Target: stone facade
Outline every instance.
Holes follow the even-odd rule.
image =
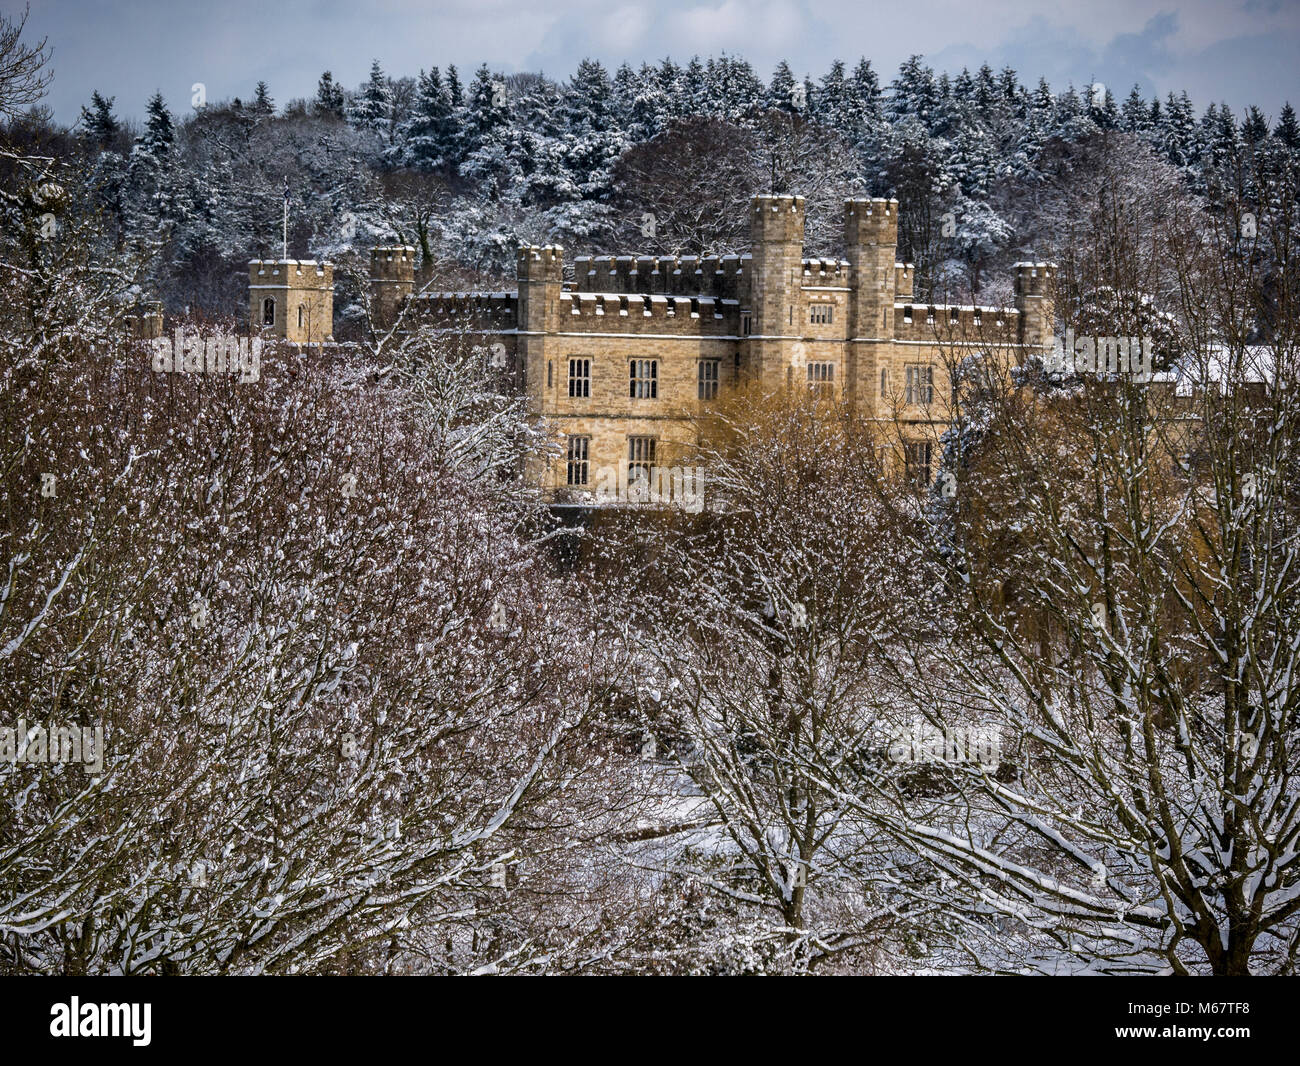
[[[914,304],[912,266],[896,261],[898,205],[893,199],[853,199],[844,205],[846,259],[811,259],[803,256],[805,206],[802,196],[759,196],[750,207],[751,255],[720,257],[578,257],[568,283],[560,247],[521,247],[517,263],[518,291],[502,293],[425,293],[418,296],[422,310],[450,328],[499,338],[516,359],[517,373],[534,411],[547,419],[560,440],[562,455],[528,472],[559,501],[586,501],[602,470],[644,460],[647,438],[654,440],[654,464],[673,465],[695,430],[691,417],[701,406],[754,383],[766,390],[795,385],[814,388],[902,431],[908,459],[931,475],[938,458],[937,435],[946,424],[950,390],[946,362],[965,345],[1040,349],[1051,345],[1050,264],[1016,263],[1014,308]]]
[[[660,467],[677,466],[696,431],[695,417],[703,407],[754,385],[766,391],[798,386],[847,403],[903,438],[903,455],[919,477],[933,475],[951,392],[946,365],[964,348],[1007,347],[1026,354],[1052,345],[1051,264],[1016,263],[1014,308],[950,306],[914,302],[912,265],[896,261],[899,204],[893,199],[851,199],[844,206],[844,259],[804,257],[805,202],[796,195],[755,196],[748,211],[752,253],[742,256],[579,256],[567,282],[562,248],[554,246],[519,248],[514,292],[416,293],[416,251],[407,245],[373,249],[369,277],[375,324],[389,326],[409,300],[420,319],[503,345],[532,410],[552,427],[561,450],[557,459],[537,459],[525,473],[557,502],[586,503],[611,470],[626,479],[629,463]],[[331,339],[333,267],[329,262],[252,260],[250,264],[250,319],[254,334],[266,331],[297,344]]]
[[[333,338],[333,264],[308,260],[249,260],[250,326],[253,336],[266,334],[298,344],[320,343]]]

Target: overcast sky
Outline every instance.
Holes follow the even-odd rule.
[[[59,119],[72,122],[93,88],[115,97],[119,113],[139,117],[148,96],[159,88],[175,111],[189,107],[193,83],[205,83],[208,101],[250,95],[257,80],[266,80],[277,103],[313,94],[320,72],[328,68],[349,88],[361,83],[376,57],[391,76],[414,75],[422,68],[457,63],[464,79],[483,61],[503,73],[537,69],[562,79],[587,55],[613,69],[620,63],[732,52],[749,59],[765,82],[779,58],[788,58],[797,73],[821,76],[832,59],[870,58],[886,84],[907,55],[919,52],[940,71],[1011,64],[1030,86],[1043,74],[1056,89],[1102,81],[1121,99],[1136,81],[1146,93],[1187,89],[1199,112],[1210,100],[1226,100],[1236,109],[1257,102],[1272,118],[1285,99],[1300,107],[1300,0],[1083,0],[1063,7],[998,0],[902,0],[895,5],[848,0],[661,0],[643,4],[616,0],[458,0],[424,3],[402,0],[229,0],[196,3],[177,0],[32,0],[28,36],[45,36],[52,47],[55,78],[48,101]],[[0,0],[0,10],[13,17],[25,4]]]

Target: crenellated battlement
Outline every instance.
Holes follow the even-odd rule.
[[[602,292],[647,295],[707,296],[724,299],[739,299],[745,288],[750,256],[644,256],[583,256],[575,258],[572,290],[578,292]]]
[[[249,259],[249,276],[251,285],[272,285],[302,287],[306,281],[312,288],[333,287],[333,264],[311,260],[297,260],[289,259],[273,260]]]
[[[417,257],[415,248],[410,246],[391,246],[387,247],[376,247],[371,250],[370,277],[372,281],[387,280],[401,283],[413,281],[414,277]]]
[[[680,296],[665,294],[634,294],[569,291],[560,295],[561,329],[597,332],[680,334],[684,336],[734,336],[739,320],[739,305],[737,300],[706,296]]]
[[[750,214],[750,231],[753,242],[787,243],[792,242],[802,243],[806,218],[805,197],[792,195],[757,195],[752,200]]]
[[[898,213],[898,200],[890,198],[854,198],[845,201],[845,245],[850,248],[863,245],[895,245],[897,241]]]
[[[535,279],[552,281],[561,279],[563,268],[563,247],[558,245],[533,246],[523,245],[517,251],[517,278],[522,281]]]
[[[468,327],[514,329],[517,312],[517,292],[432,292],[419,294],[416,298],[418,309],[422,316],[429,316],[444,320],[454,320]]]
[[[933,343],[937,339],[947,343],[966,341],[975,342],[1016,340],[1020,329],[1020,311],[1014,308],[971,305],[949,305],[914,302],[910,299],[899,299],[894,302],[894,338],[898,340]]]
[[[804,258],[802,262],[804,285],[823,285],[846,286],[849,281],[850,262],[844,259]]]
[[[1018,296],[1047,296],[1051,281],[1056,269],[1056,263],[1023,261],[1013,264],[1015,292]]]

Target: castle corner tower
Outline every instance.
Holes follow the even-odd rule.
[[[371,291],[373,320],[377,327],[386,329],[396,321],[404,301],[412,295],[415,285],[415,247],[402,245],[372,248],[369,281]]]
[[[306,260],[255,260],[249,260],[250,325],[253,335],[267,334],[298,344],[318,343],[332,339],[333,301],[333,264]]]

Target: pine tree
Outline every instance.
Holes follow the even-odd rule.
[[[816,98],[815,114],[822,124],[837,130],[843,128],[846,106],[846,68],[843,62],[836,59],[822,79]]]
[[[447,75],[447,83],[448,97],[451,107],[455,109],[464,106],[463,91],[456,66],[449,64]]]
[[[788,63],[783,59],[777,64],[765,95],[765,104],[768,108],[795,111],[795,90],[796,80]]]
[[[1159,127],[1160,145],[1170,162],[1177,166],[1184,167],[1191,165],[1196,159],[1197,140],[1194,111],[1186,91],[1176,98],[1171,91],[1166,98],[1163,120]]]
[[[1120,128],[1127,133],[1138,135],[1145,133],[1150,127],[1150,115],[1139,85],[1135,83],[1121,110]]]
[[[705,114],[709,113],[709,105],[708,88],[705,69],[698,56],[693,56],[683,71],[680,81],[682,100],[680,115]]]
[[[465,146],[467,154],[477,150],[490,141],[497,130],[508,125],[510,121],[510,110],[504,80],[493,75],[486,64],[481,64],[475,75],[470,88],[467,110],[468,123],[465,132]]]
[[[1242,123],[1242,136],[1247,145],[1252,146],[1261,144],[1268,137],[1268,123],[1258,106],[1251,105],[1248,109],[1247,114]]]
[[[886,107],[886,115],[891,123],[898,122],[910,117],[919,120],[928,130],[935,119],[939,95],[933,70],[924,64],[920,55],[911,55],[900,67],[898,75],[891,85],[891,94]]]
[[[357,97],[351,115],[351,122],[358,129],[374,131],[391,140],[391,114],[392,100],[388,81],[383,72],[379,61],[374,59],[368,80]]]
[[[992,122],[994,115],[994,109],[998,95],[998,91],[995,74],[987,62],[982,64],[977,73],[975,90],[977,107],[982,118],[987,122]]]
[[[158,221],[175,222],[184,217],[186,213],[181,192],[183,183],[175,164],[175,132],[173,120],[159,91],[147,103],[145,128],[134,142],[128,168],[127,185],[134,225],[139,229],[152,228]]]
[[[275,111],[274,103],[269,93],[269,88],[265,81],[258,81],[255,90],[255,99],[252,105],[253,112],[263,118],[273,116]]]
[[[97,90],[92,92],[91,108],[82,107],[79,123],[86,140],[102,149],[110,149],[115,142],[122,128],[112,113],[112,107],[115,97],[104,98]]]
[[[419,169],[434,170],[451,164],[454,151],[454,130],[450,102],[436,65],[427,73],[420,71],[414,115],[402,132],[404,162]]]
[[[1286,101],[1281,110],[1278,122],[1274,130],[1274,135],[1288,148],[1292,150],[1300,149],[1300,126],[1297,122],[1296,114],[1290,103]]]
[[[136,139],[133,155],[145,156],[162,164],[170,161],[175,135],[173,122],[160,91],[156,92],[147,105],[147,115],[145,129]]]
[[[346,101],[343,88],[335,83],[331,72],[327,70],[320,77],[314,105],[315,112],[319,115],[333,117],[341,120],[344,116]]]

